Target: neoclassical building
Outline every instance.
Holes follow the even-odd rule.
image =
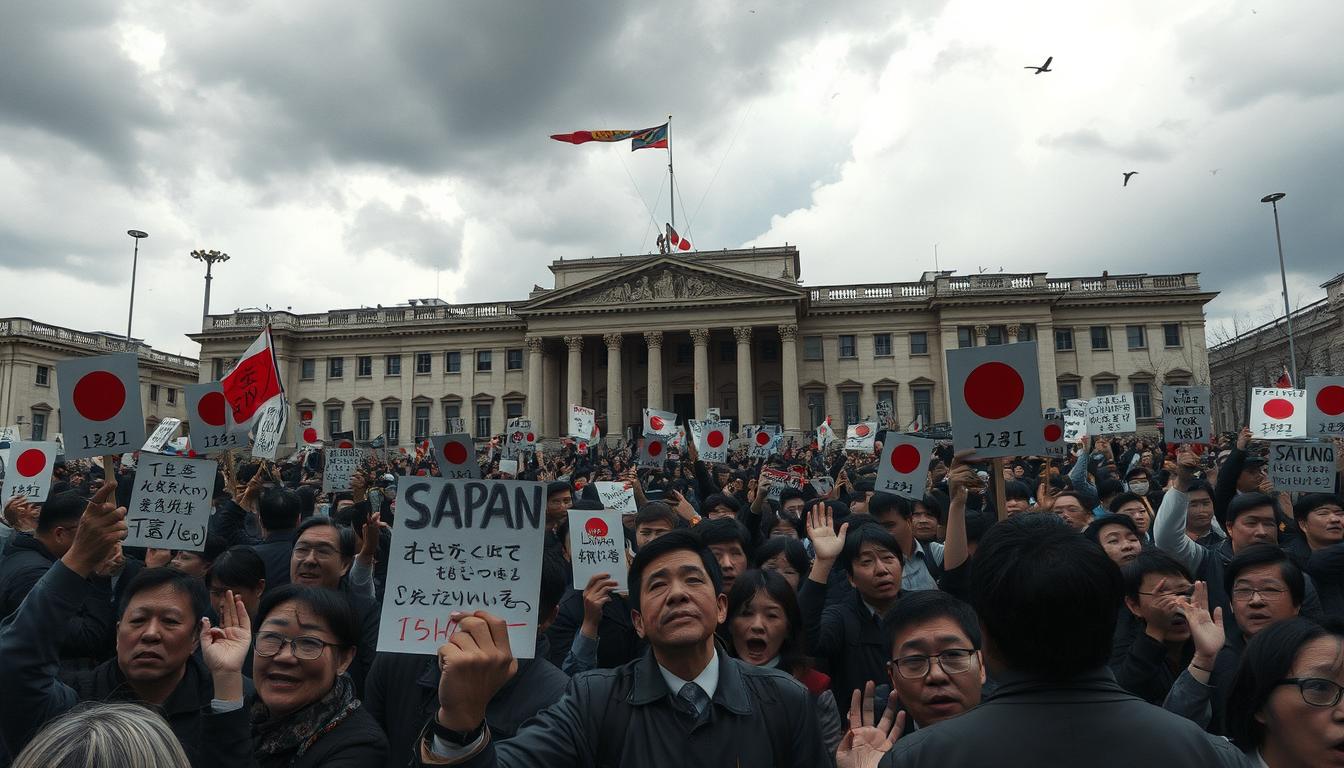
[[[353,429],[360,440],[383,434],[394,444],[443,431],[449,418],[462,418],[477,438],[499,433],[509,417],[529,415],[549,438],[564,433],[569,403],[594,407],[605,436],[637,428],[645,405],[700,418],[712,406],[739,425],[776,422],[789,431],[809,430],[829,415],[838,426],[872,416],[885,399],[902,425],[921,414],[927,424],[948,420],[944,349],[1036,340],[1044,402],[1126,391],[1135,391],[1141,419],[1151,425],[1163,383],[1207,382],[1203,306],[1217,294],[1200,290],[1197,274],[1048,277],[1043,273],[964,275],[926,272],[918,281],[816,286],[802,284],[800,252],[787,246],[666,255],[623,256],[551,263],[552,287],[536,287],[526,299],[482,304],[449,304],[436,299],[311,314],[244,312],[209,316],[202,332],[189,335],[201,344],[201,379],[218,379],[269,321],[289,401],[319,415],[322,433]]]

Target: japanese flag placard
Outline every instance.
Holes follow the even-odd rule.
[[[316,420],[315,409],[308,407],[298,408],[299,424],[299,444],[302,446],[321,447],[320,427]]]
[[[1250,427],[1254,436],[1259,438],[1280,439],[1300,438],[1306,436],[1306,391],[1298,389],[1257,388],[1251,390]]]
[[[849,451],[871,453],[874,449],[878,426],[876,422],[863,422],[847,427],[845,445],[844,450]]]
[[[212,495],[217,467],[216,461],[173,457],[142,455],[136,470],[131,498],[126,514],[127,534],[125,545],[196,551],[203,551],[208,523],[212,508]]]
[[[232,410],[225,399],[222,386],[218,381],[199,384],[190,384],[185,387],[187,412],[192,449],[203,456],[233,449],[246,448],[248,444],[247,430],[232,423]]]
[[[888,432],[885,441],[874,490],[893,494],[908,499],[920,499],[924,496],[929,464],[937,441]]]
[[[660,467],[666,459],[667,451],[667,443],[662,437],[644,437],[639,457],[639,466],[644,467]]]
[[[619,512],[623,514],[634,514],[638,511],[633,487],[630,482],[614,481],[596,481],[596,486],[603,509]]]
[[[477,461],[474,442],[468,434],[431,435],[430,437],[434,457],[442,477],[448,479],[478,479],[480,475],[480,467]]]
[[[954,447],[958,450],[975,449],[978,457],[1043,455],[1044,449],[1041,426],[1041,401],[1036,342],[1020,342],[1012,344],[947,350],[946,354]]]
[[[1066,431],[1065,417],[1058,413],[1044,415],[1042,426],[1042,439],[1045,444],[1045,455],[1054,458],[1065,458],[1068,454],[1068,443],[1064,440]]]
[[[133,352],[64,360],[56,364],[62,425],[67,460],[135,451],[144,441],[144,421],[141,403],[137,355]]]
[[[1307,434],[1313,436],[1323,436],[1344,437],[1344,376],[1310,376],[1306,378],[1307,408]]]
[[[0,508],[15,496],[25,496],[29,502],[43,503],[50,491],[53,468],[58,452],[58,446],[53,442],[13,441],[10,445],[5,465],[5,475],[0,493]]]
[[[625,591],[627,582],[626,543],[621,513],[612,510],[569,510],[569,526],[570,550],[573,563],[574,585],[581,590],[594,575],[605,573],[617,583],[616,591]]]
[[[694,441],[701,461],[721,463],[727,462],[730,424],[725,421],[697,421],[693,420],[687,423]]]
[[[570,407],[568,427],[568,436],[574,439],[587,441],[592,438],[595,427],[595,413],[594,409],[571,403]]]
[[[752,458],[768,458],[776,452],[778,435],[774,425],[747,425],[745,429],[748,443],[748,455]]]
[[[644,435],[655,435],[667,437],[676,434],[676,413],[646,408],[643,412],[643,425]]]
[[[1133,433],[1137,431],[1137,423],[1132,392],[1109,395],[1099,395],[1087,402],[1087,434],[1099,436],[1104,435]]]

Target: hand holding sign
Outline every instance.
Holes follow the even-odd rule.
[[[603,608],[612,598],[613,592],[618,588],[618,584],[606,573],[595,573],[591,577],[583,591],[584,617],[579,631],[586,637],[592,640],[598,640],[598,629],[600,624]]]
[[[454,612],[450,618],[457,622],[454,634],[438,651],[440,671],[438,723],[451,730],[472,731],[484,721],[487,706],[497,691],[517,673],[518,663],[511,651],[508,628],[504,620],[482,610],[469,615]]]
[[[86,579],[106,561],[114,557],[127,533],[126,508],[109,501],[117,487],[114,472],[109,471],[107,479],[86,505],[70,548],[61,559],[65,566]],[[105,461],[105,467],[113,467],[112,461],[109,456]]]

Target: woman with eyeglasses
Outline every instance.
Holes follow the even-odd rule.
[[[205,726],[208,750],[219,766],[293,767],[382,765],[388,747],[381,729],[356,697],[354,686],[346,672],[353,660],[361,632],[346,596],[335,591],[289,584],[266,594],[257,610],[258,632],[253,640],[249,615],[242,598],[227,592],[217,628],[205,618],[199,644],[215,685],[214,713]],[[241,669],[251,646],[256,693],[245,701]]]
[[[1245,650],[1228,705],[1229,733],[1235,744],[1265,768],[1289,768],[1344,765],[1344,641],[1344,623],[1330,618],[1320,625],[1307,619],[1295,618],[1274,624],[1255,636]]]

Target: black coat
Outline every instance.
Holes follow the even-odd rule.
[[[230,712],[208,715],[206,728],[209,759],[205,765],[211,768],[254,768],[259,765],[284,765],[290,768],[371,768],[385,763],[388,747],[385,736],[364,705],[359,707],[337,726],[321,734],[302,755],[294,754],[286,761],[281,754],[260,764],[254,756],[251,727],[249,716],[252,700],[250,696],[241,708]]]
[[[92,577],[86,582],[87,590],[81,608],[55,636],[63,659],[88,658],[103,660],[111,653],[115,618],[110,579]],[[25,598],[58,558],[31,533],[15,533],[6,545],[5,556],[0,563],[0,619],[13,614]]]
[[[363,698],[366,677],[374,661],[378,642],[381,614],[381,607],[375,600],[361,593],[343,589],[348,598],[360,628],[361,639],[356,651],[355,658],[347,671],[355,685],[357,697]]]
[[[887,681],[886,666],[891,657],[891,648],[884,647],[879,624],[857,591],[853,591],[850,599],[826,606],[826,587],[806,578],[798,594],[807,646],[814,658],[825,661],[832,683],[832,692],[843,717],[854,690],[862,690],[868,680],[880,685]]]
[[[597,664],[599,668],[609,669],[621,666],[638,658],[644,649],[644,642],[635,632],[628,602],[623,596],[613,594],[611,599],[604,605],[598,631]],[[574,636],[582,626],[584,610],[583,594],[581,590],[572,590],[564,596],[559,604],[556,618],[545,633],[549,643],[549,659],[557,668],[561,668],[565,657],[570,650]]]
[[[254,550],[262,560],[265,566],[266,578],[266,589],[270,590],[290,583],[290,574],[291,556],[296,534],[294,529],[270,533],[261,543],[253,545]]]

